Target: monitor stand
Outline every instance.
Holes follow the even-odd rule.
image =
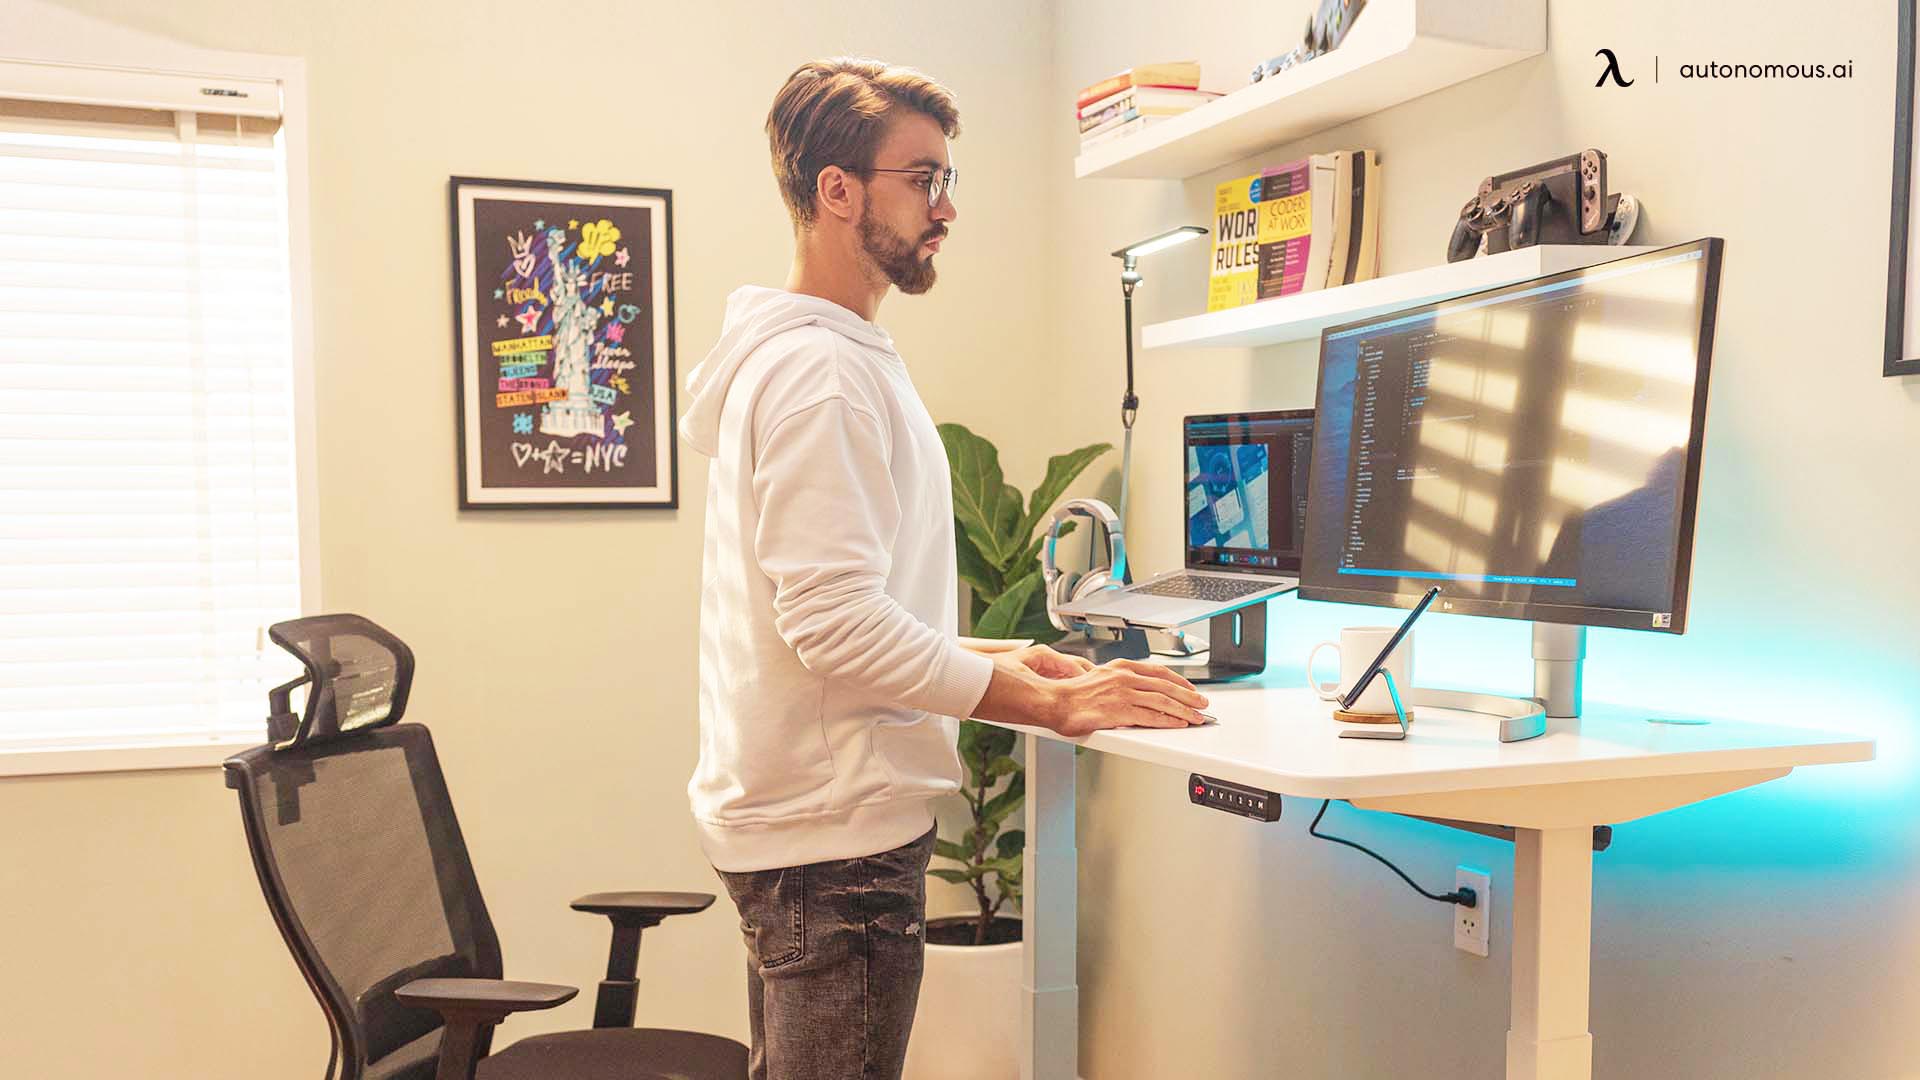
[[[1577,718],[1581,713],[1583,666],[1586,649],[1586,628],[1582,626],[1536,622],[1532,626],[1532,649],[1534,661],[1534,697],[1542,703],[1547,718]]]
[[[1222,682],[1262,674],[1266,665],[1267,602],[1263,601],[1234,611],[1213,616],[1208,623],[1208,664],[1174,669],[1193,683]]]

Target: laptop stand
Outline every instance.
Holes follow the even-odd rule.
[[[1234,611],[1213,616],[1208,623],[1208,664],[1175,668],[1192,683],[1221,682],[1257,675],[1263,672],[1266,665],[1267,602],[1262,601]]]

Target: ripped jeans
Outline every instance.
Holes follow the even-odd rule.
[[[899,1080],[915,1015],[924,964],[925,877],[934,844],[934,829],[914,842],[873,856],[746,873],[719,872],[739,912],[748,953],[748,991],[751,1031],[750,1080]]]

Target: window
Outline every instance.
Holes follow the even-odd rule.
[[[266,689],[297,670],[264,635],[268,624],[300,615],[303,606],[301,480],[294,449],[305,395],[296,392],[286,149],[272,83],[234,92],[183,77],[143,75],[152,85],[126,90],[127,73],[102,73],[113,94],[33,100],[34,65],[0,64],[0,774],[212,762],[235,743],[263,740]],[[63,88],[85,83],[85,72],[59,71]],[[240,103],[236,112],[206,112],[203,101]]]

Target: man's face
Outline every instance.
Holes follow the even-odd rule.
[[[865,185],[866,199],[856,225],[862,250],[880,274],[903,293],[916,296],[929,290],[938,276],[932,260],[957,213],[951,200],[944,191],[937,206],[928,206],[928,174],[943,172],[951,164],[946,140],[936,120],[923,114],[906,111],[894,120],[875,157],[874,169],[916,170],[917,174],[876,171]]]

